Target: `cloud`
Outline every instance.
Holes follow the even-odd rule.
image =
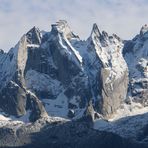
[[[78,0],[0,0],[0,48],[7,50],[11,47],[15,45],[22,35],[28,31],[28,30],[34,26],[36,26],[41,29],[49,31],[51,23],[53,23],[60,19],[66,19],[69,23],[73,31],[80,35],[81,38],[84,39],[88,37],[91,31],[92,25],[95,21],[101,30],[105,30],[111,34],[116,33],[124,39],[129,39],[139,32],[140,27],[147,22],[148,16],[148,0],[84,0],[86,1]]]

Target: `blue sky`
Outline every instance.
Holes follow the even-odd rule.
[[[100,29],[100,30],[104,30],[111,34],[115,33],[124,39],[130,39],[139,32],[142,25],[148,23],[148,0],[0,0],[0,48],[5,49],[3,50],[8,50],[12,47],[17,43],[21,36],[34,26],[38,27],[42,30],[50,31],[50,25],[60,19],[64,19],[67,20],[73,31],[77,34],[83,39],[87,38],[90,34],[93,23],[97,23]]]

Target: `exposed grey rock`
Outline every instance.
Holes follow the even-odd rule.
[[[94,60],[95,61],[91,62],[91,58],[86,59],[87,63],[88,61],[89,69],[96,72],[93,72],[93,77],[90,75],[88,75],[93,83],[91,85],[94,92],[95,98],[94,102],[95,106],[95,110],[96,110],[104,116],[108,118],[110,115],[114,114],[126,97],[128,85],[128,70],[125,62],[122,56],[122,40],[116,35],[110,36],[109,37],[107,33],[103,31],[102,34],[100,32],[96,24],[95,24],[91,33],[91,35],[88,39],[88,44],[87,48],[89,55],[93,54],[94,58]],[[110,48],[112,48],[114,47],[113,51],[110,51]],[[116,62],[114,62],[114,59],[116,54]],[[122,71],[118,66],[119,64],[121,68],[122,66]],[[117,62],[118,64],[115,63]]]
[[[27,102],[25,90],[15,83],[16,82],[10,81],[6,87],[1,91],[0,96],[0,106],[3,110],[5,112],[8,114],[17,116],[21,116],[25,114],[26,112],[26,102]]]
[[[45,112],[44,107],[37,97],[33,97],[27,93],[24,75],[26,65],[28,56],[28,44],[39,44],[41,39],[39,35],[39,31],[34,27],[34,28],[30,30],[27,34],[24,35],[16,46],[16,47],[11,49],[5,56],[1,61],[2,61],[2,67],[0,75],[1,77],[1,84],[0,97],[1,107],[4,112],[10,115],[14,115],[14,116],[18,117],[22,116],[26,114],[27,110],[32,110],[33,114],[30,118],[32,122],[33,121],[41,117]]]
[[[28,94],[27,92],[27,97],[28,101],[27,99],[28,107],[27,105],[28,109],[30,109],[32,111],[30,115],[30,117],[29,117],[31,122],[34,122],[39,119],[45,117],[49,116],[48,115],[41,101],[33,94],[29,92]]]
[[[84,110],[84,114],[82,118],[86,121],[91,122],[93,122],[95,117],[94,116],[95,114],[94,109],[92,103],[92,101],[90,100],[87,106],[85,112]]]
[[[126,72],[125,70],[125,74],[123,76],[116,80],[111,80],[114,82],[112,83],[113,82],[106,84],[105,82],[107,78],[109,75],[109,71],[107,69],[103,69],[103,67],[101,71],[102,88],[102,92],[101,109],[102,107],[101,113],[104,115],[110,116],[113,112],[114,114],[119,107],[120,109],[120,106],[124,101],[126,97],[128,84],[128,71]]]
[[[41,34],[39,29],[34,26],[31,30],[27,32],[26,36],[27,38],[27,42],[30,44],[35,44],[39,45],[41,42]]]

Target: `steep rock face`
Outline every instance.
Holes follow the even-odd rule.
[[[99,59],[101,64],[100,67],[101,67],[99,71],[98,72],[100,82],[100,86],[99,87],[101,88],[99,96],[100,96],[100,111],[103,115],[108,116],[109,116],[117,110],[126,97],[128,82],[128,71],[127,66],[122,56],[122,50],[123,46],[122,41],[117,35],[113,34],[112,36],[108,36],[108,35],[104,30],[101,34],[100,32],[96,25],[97,24],[94,24],[91,36],[88,40],[92,44],[91,48],[95,51],[97,56]],[[90,47],[89,45],[88,50]]]
[[[126,98],[127,91],[128,85],[128,73],[125,69],[125,73],[123,73],[123,75],[119,78],[114,80],[114,78],[111,83],[106,83],[106,79],[110,76],[108,75],[106,75],[106,70],[102,69],[101,71],[102,81],[102,92],[101,109],[102,109],[101,113],[104,115],[110,116],[111,114],[116,112],[116,110],[120,108],[121,104],[123,103]]]
[[[104,31],[101,33],[98,28],[96,24],[94,24],[92,30],[91,35],[85,43],[81,41],[77,42],[78,41],[73,41],[73,44],[75,48],[79,51],[83,58],[83,65],[86,73],[87,73],[92,96],[93,100],[93,103],[96,110],[105,116],[108,117],[116,111],[120,106],[126,97],[128,82],[128,69],[126,63],[123,58],[122,55],[122,51],[123,45],[122,41],[118,36],[114,34],[110,36]]]
[[[5,55],[1,61],[0,80],[1,83],[0,88],[0,99],[2,104],[6,104],[7,109],[1,106],[2,109],[9,114],[19,116],[25,115],[27,110],[31,110],[30,118],[31,122],[43,116],[46,116],[46,110],[51,116],[72,117],[78,118],[84,115],[87,105],[88,107],[88,102],[92,101],[92,104],[95,111],[100,113],[107,117],[113,114],[118,109],[125,98],[127,89],[128,79],[128,73],[127,66],[122,56],[122,52],[123,44],[121,39],[116,35],[109,36],[105,31],[100,32],[96,24],[94,24],[90,37],[85,41],[80,40],[80,38],[72,32],[66,21],[62,20],[52,25],[51,32],[45,32],[42,34],[37,28],[33,28],[23,36],[15,48],[13,48]],[[14,104],[14,109],[9,107],[11,103]],[[14,94],[11,96],[8,94]],[[8,69],[8,65],[10,65]]]
[[[34,120],[35,117],[36,119],[40,117],[40,114],[42,117],[43,112],[45,113],[46,111],[40,108],[44,108],[42,104],[38,99],[37,97],[30,97],[33,95],[28,95],[28,94],[24,77],[24,71],[25,69],[28,56],[28,46],[35,46],[36,41],[35,43],[36,39],[39,44],[39,40],[37,34],[37,29],[33,28],[33,29],[23,36],[16,46],[10,50],[7,54],[4,55],[1,61],[1,66],[0,79],[1,83],[0,88],[0,106],[2,110],[6,113],[10,115],[14,115],[18,117],[24,115],[25,115],[27,110],[31,110],[34,114],[32,118],[30,115],[30,120]]]
[[[22,88],[14,82],[12,81],[11,80],[3,90],[2,88],[0,102],[1,105],[0,105],[3,110],[4,111],[8,113],[9,114],[20,116],[26,113],[26,109],[25,111],[26,105],[26,95],[24,89]]]
[[[79,40],[78,36],[74,35],[71,31],[66,21],[61,21],[52,25],[52,29],[51,32],[47,33],[43,36],[41,46],[38,48],[33,49],[31,48],[28,49],[28,57],[26,66],[25,71],[25,76],[26,84],[27,88],[34,92],[40,98],[41,98],[45,105],[45,107],[48,111],[50,115],[60,115],[66,117],[70,109],[77,109],[79,114],[79,108],[84,108],[91,93],[89,89],[87,77],[83,71],[82,63],[82,59],[78,52],[72,46],[70,42],[71,39]]]
[[[141,28],[140,34],[136,36],[133,40],[125,42],[125,46],[123,50],[124,57],[128,65],[129,71],[129,76],[130,80],[129,87],[129,91],[128,97],[129,95],[129,100],[136,101],[134,102],[139,102],[145,106],[147,106],[148,104],[148,65],[148,29],[147,25],[146,25]]]

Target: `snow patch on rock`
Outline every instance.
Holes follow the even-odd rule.
[[[53,100],[49,99],[44,99],[42,100],[44,105],[45,105],[45,108],[49,116],[60,117],[67,118],[68,110],[68,98],[62,93],[60,94],[59,94],[57,98]]]

